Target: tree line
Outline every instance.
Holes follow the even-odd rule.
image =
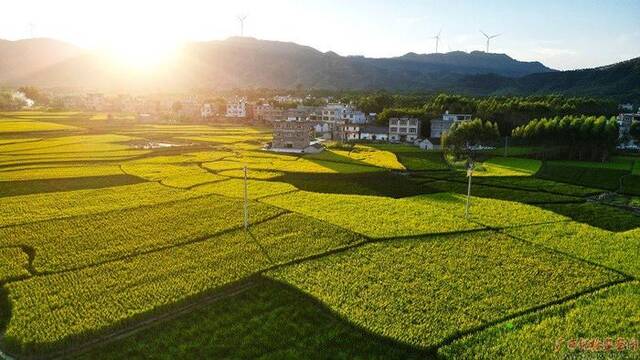
[[[512,135],[515,140],[530,145],[546,147],[560,147],[557,156],[566,159],[604,161],[615,150],[619,135],[618,125],[615,117],[595,116],[556,116],[558,117],[536,119],[514,129]]]

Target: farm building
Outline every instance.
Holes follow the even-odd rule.
[[[394,142],[412,142],[418,139],[420,132],[420,121],[415,118],[410,118],[404,117],[402,118],[393,118],[389,119],[389,141]]]
[[[386,127],[366,125],[360,127],[360,140],[384,141],[388,141],[389,137],[388,129]]]
[[[315,131],[312,123],[305,121],[290,120],[286,121],[274,121],[273,140],[271,150],[273,151],[295,153],[316,153],[322,151],[323,147],[315,141]]]

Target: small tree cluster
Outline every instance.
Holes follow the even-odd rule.
[[[563,158],[583,160],[606,160],[617,144],[619,135],[617,122],[614,117],[608,119],[603,116],[598,117],[592,116],[566,116],[562,117],[535,119],[527,124],[514,129],[512,135],[515,139],[519,139],[527,144],[539,146],[557,146],[566,147],[566,151],[561,152]]]
[[[629,133],[630,136],[634,141],[639,142],[640,142],[640,121],[634,121],[631,126]]]
[[[500,134],[497,124],[490,121],[484,121],[481,119],[475,119],[471,121],[459,122],[454,123],[447,133],[441,138],[443,147],[450,149],[457,155],[467,152],[471,148],[479,146],[486,146],[495,144],[499,140]]]

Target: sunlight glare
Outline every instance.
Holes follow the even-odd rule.
[[[178,43],[155,38],[144,38],[128,37],[130,38],[120,40],[110,45],[107,50],[111,57],[116,61],[122,64],[141,70],[152,68],[170,61],[176,54],[178,47]]]

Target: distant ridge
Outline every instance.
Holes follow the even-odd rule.
[[[33,85],[45,87],[72,87],[124,91],[144,89],[182,90],[196,88],[221,89],[246,88],[298,88],[371,90],[375,89],[435,91],[453,91],[474,94],[503,94],[556,93],[606,95],[617,96],[630,91],[638,91],[638,60],[592,69],[573,71],[555,71],[538,62],[525,62],[516,60],[505,54],[486,53],[477,51],[469,53],[459,51],[433,54],[408,53],[399,57],[385,58],[369,58],[362,56],[343,56],[331,51],[323,53],[311,47],[288,42],[269,41],[246,37],[234,37],[221,41],[192,42],[185,44],[178,58],[155,73],[132,74],[122,67],[109,63],[100,56],[53,39],[35,39],[19,41],[0,40],[0,85]]]

